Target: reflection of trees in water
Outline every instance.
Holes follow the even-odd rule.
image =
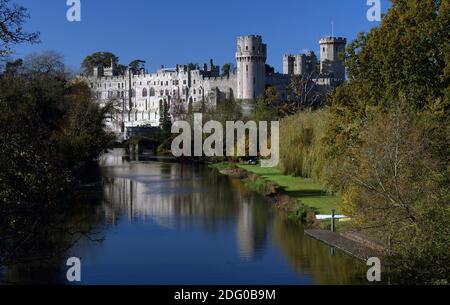
[[[3,281],[10,283],[58,283],[66,280],[61,275],[61,266],[65,266],[65,261],[72,246],[77,243],[80,239],[85,238],[94,241],[102,237],[97,232],[102,229],[99,225],[103,223],[103,219],[98,211],[101,193],[97,192],[92,194],[80,193],[76,194],[70,201],[53,208],[36,208],[30,211],[20,211],[7,215],[2,214],[0,225],[1,234],[0,251],[1,263],[4,267]]]
[[[338,253],[337,258],[331,257],[329,248],[314,240],[304,237],[302,228],[277,215],[274,221],[270,204],[262,197],[248,190],[240,181],[221,176],[203,166],[158,163],[154,162],[138,163],[127,163],[120,154],[111,154],[101,160],[103,185],[101,190],[87,194],[79,194],[69,203],[51,211],[43,209],[41,214],[36,210],[0,218],[0,257],[5,262],[6,253],[25,240],[13,257],[9,259],[10,263],[25,262],[6,269],[5,280],[20,283],[52,283],[65,282],[64,271],[67,252],[75,241],[89,233],[88,238],[95,238],[100,235],[92,235],[94,229],[98,231],[126,216],[130,221],[150,219],[166,227],[181,229],[202,228],[214,235],[220,229],[237,231],[236,241],[240,257],[244,259],[257,259],[267,245],[268,231],[273,220],[273,238],[283,251],[291,265],[300,273],[310,273],[320,283],[353,283],[356,266],[354,259]],[[91,242],[84,245],[77,244],[77,249],[82,246],[91,247]]]
[[[311,274],[315,280],[315,284],[354,284],[356,280],[364,283],[362,279],[365,275],[365,271],[364,264],[353,258],[336,250],[336,254],[332,255],[330,247],[305,235],[302,229],[300,229],[298,224],[292,222],[284,215],[280,214],[275,219],[273,233],[274,242],[278,244],[286,256],[290,265],[294,267],[297,272],[304,274]]]
[[[267,224],[270,216],[268,208],[264,199],[242,188],[242,183],[235,180],[230,180],[203,166],[176,164],[150,163],[127,167],[119,167],[107,173],[104,184],[105,208],[106,217],[113,223],[124,215],[128,215],[129,221],[150,219],[162,226],[180,229],[188,229],[194,227],[201,227],[214,234],[222,226],[236,225],[239,252],[242,257],[252,259],[263,249],[267,240]]]
[[[162,164],[154,163],[147,166],[146,176],[133,176],[126,168],[124,173],[104,179],[105,210],[108,218],[112,221],[121,217],[127,215],[131,221],[135,219],[152,219],[165,226],[189,226],[200,222],[205,225],[216,226],[218,221],[225,222],[230,221],[235,213],[237,201],[233,192],[226,191],[222,188],[212,188],[211,186],[217,184],[220,178],[204,168],[200,170],[194,166],[184,166],[177,164]]]

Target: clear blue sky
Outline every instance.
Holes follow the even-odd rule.
[[[47,50],[55,50],[64,55],[66,63],[69,67],[77,69],[85,56],[96,51],[110,51],[119,56],[122,63],[128,63],[134,59],[142,59],[147,61],[147,69],[154,71],[163,64],[167,67],[180,63],[192,62],[201,64],[207,62],[212,58],[219,64],[234,62],[236,36],[250,34],[260,34],[268,45],[268,63],[274,66],[278,72],[282,66],[282,54],[287,53],[295,53],[307,49],[318,51],[318,41],[322,35],[331,35],[331,21],[334,20],[335,36],[344,36],[351,40],[361,31],[367,31],[379,23],[366,20],[367,7],[366,0],[180,0],[81,0],[82,22],[69,23],[66,19],[66,0],[11,0],[28,8],[32,18],[26,24],[26,30],[40,30],[42,43],[38,45],[26,45],[15,47],[15,57],[22,57],[29,53]],[[388,0],[382,0],[382,11],[386,12],[389,5]]]

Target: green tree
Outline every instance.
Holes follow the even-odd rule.
[[[165,101],[161,103],[160,108],[161,113],[160,118],[160,125],[162,132],[163,136],[166,137],[171,135],[172,119],[171,121],[170,109],[169,104]]]
[[[255,106],[253,114],[256,121],[266,121],[277,120],[292,114],[296,113],[296,108],[294,104],[289,102],[283,101],[276,87],[270,86],[266,89],[264,98],[258,98],[255,102]]]
[[[83,71],[86,75],[92,75],[93,71],[94,68],[99,66],[100,65],[105,66],[103,67],[108,67],[110,66],[112,62],[117,66],[119,65],[119,59],[117,56],[110,52],[96,52],[92,54],[87,56],[83,61],[81,65],[81,67]]]
[[[234,67],[235,66],[231,63],[227,63],[222,66],[222,77],[228,77],[232,71]]]
[[[143,67],[144,69],[145,63],[145,61],[144,60],[136,59],[137,60],[133,60],[129,65],[129,67],[133,74],[138,74]]]
[[[275,73],[275,69],[274,67],[267,64],[265,66],[265,71],[266,75],[273,75]]]
[[[347,47],[346,58],[349,81],[337,90],[332,97],[326,135],[323,140],[328,161],[327,178],[329,185],[343,194],[349,212],[355,217],[362,228],[391,244],[389,258],[392,263],[392,272],[398,282],[417,283],[440,283],[448,280],[450,253],[448,236],[450,167],[449,162],[450,149],[448,145],[450,138],[449,89],[449,54],[448,31],[450,24],[450,1],[420,0],[393,0],[391,7],[379,26],[366,34],[362,33]]]
[[[36,54],[26,60],[28,67],[14,73],[10,71],[0,75],[0,127],[2,134],[0,145],[0,190],[2,203],[13,208],[18,204],[41,205],[47,206],[56,203],[58,198],[67,186],[66,184],[75,166],[84,161],[88,161],[100,154],[107,146],[113,137],[103,129],[108,108],[101,108],[97,105],[90,89],[87,84],[70,81],[63,77],[65,68],[56,55],[49,60],[48,53],[44,53],[41,58]]]

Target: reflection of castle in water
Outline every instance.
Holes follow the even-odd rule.
[[[246,259],[252,259],[262,252],[267,239],[267,226],[269,219],[268,209],[263,204],[254,194],[243,194],[229,185],[228,179],[199,166],[150,162],[128,162],[124,160],[121,152],[115,151],[111,154],[105,155],[101,161],[104,180],[104,209],[106,217],[110,222],[115,223],[126,215],[129,221],[152,221],[163,227],[181,230],[199,227],[213,233],[222,230],[237,230],[237,245],[240,256]]]
[[[267,231],[267,223],[269,219],[267,214],[263,216],[265,218],[257,218],[257,214],[255,208],[257,203],[244,200],[238,211],[237,221],[238,247],[241,257],[248,259],[252,259],[261,254],[266,243]]]

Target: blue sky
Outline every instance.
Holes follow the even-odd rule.
[[[323,36],[331,34],[331,21],[334,21],[335,36],[344,36],[351,40],[361,31],[367,31],[379,23],[367,21],[366,14],[368,7],[365,0],[169,0],[81,0],[82,22],[69,23],[66,18],[67,7],[66,0],[11,0],[28,8],[32,18],[26,24],[26,30],[40,30],[42,43],[37,45],[23,45],[15,47],[15,57],[22,57],[29,53],[47,50],[55,50],[64,55],[66,63],[69,67],[77,69],[85,56],[96,51],[110,51],[119,56],[122,63],[128,63],[134,59],[142,59],[147,61],[147,69],[154,71],[164,64],[167,68],[178,63],[192,62],[202,64],[212,58],[219,64],[234,62],[235,44],[237,35],[260,34],[268,45],[268,63],[274,66],[278,72],[282,66],[282,55],[286,53],[296,53],[308,49],[318,52],[318,40]],[[382,0],[382,11],[386,12],[389,5],[388,0]]]

